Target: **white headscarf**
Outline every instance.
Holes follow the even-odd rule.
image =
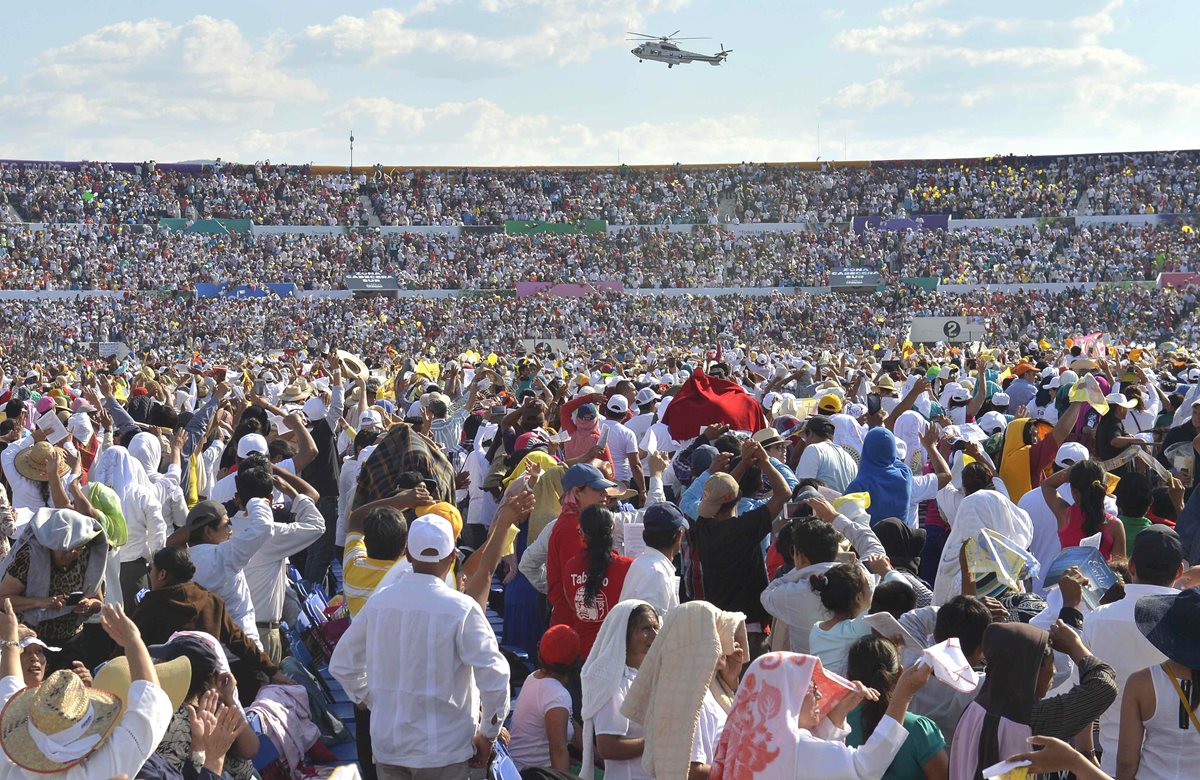
[[[158,474],[162,456],[162,446],[161,441],[157,435],[147,432],[135,434],[128,446],[128,451],[141,465],[149,478],[153,481],[153,476]]]
[[[594,736],[594,718],[610,701],[621,685],[626,668],[628,624],[634,610],[641,605],[654,608],[645,601],[630,599],[618,603],[605,618],[581,672],[582,694],[581,714],[585,730],[583,745],[583,766],[591,766]]]
[[[896,420],[893,427],[893,433],[898,440],[904,442],[906,455],[906,462],[916,475],[922,474],[926,456],[921,440],[928,427],[928,423],[921,414],[913,410],[909,410],[902,413]],[[913,466],[914,459],[919,453],[919,460],[916,467]]]
[[[961,592],[961,572],[959,564],[959,553],[964,542],[973,537],[983,529],[988,528],[1007,537],[1022,549],[1028,549],[1033,537],[1033,526],[1029,515],[1000,493],[992,490],[981,490],[962,499],[943,550],[934,584],[934,604],[939,606]]]
[[[865,435],[865,426],[860,425],[854,417],[844,413],[839,413],[829,416],[835,428],[833,443],[839,446],[848,447],[861,454],[863,439]]]
[[[144,493],[153,493],[153,488],[145,470],[126,448],[119,446],[114,446],[105,450],[97,460],[89,474],[91,480],[107,485],[115,492],[121,502],[123,514],[128,518],[141,516],[141,512],[134,504],[142,499],[136,488],[141,487]]]

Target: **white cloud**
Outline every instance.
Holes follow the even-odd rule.
[[[913,96],[905,89],[903,84],[880,78],[866,83],[853,83],[842,88],[830,99],[832,103],[842,108],[866,110],[873,110],[895,104],[908,106],[913,102]]]
[[[908,16],[921,16],[946,4],[949,0],[913,0],[903,6],[895,6],[884,8],[881,12],[881,16],[887,21]]]
[[[341,15],[327,24],[308,25],[291,43],[294,61],[329,59],[337,62],[398,65],[409,55],[436,55],[459,61],[483,63],[504,68],[524,68],[548,62],[560,65],[584,62],[600,49],[623,44],[626,30],[640,28],[649,13],[679,10],[691,0],[609,0],[602,2],[583,0],[479,0],[483,13],[524,15],[528,17],[527,32],[507,37],[492,37],[470,30],[412,25],[413,17],[446,3],[436,0],[422,0],[409,16],[390,8],[379,8],[365,16]]]

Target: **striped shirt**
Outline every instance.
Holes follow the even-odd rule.
[[[376,559],[368,557],[363,533],[353,532],[347,534],[343,564],[343,590],[351,616],[357,615],[389,570],[395,565],[396,561]]]

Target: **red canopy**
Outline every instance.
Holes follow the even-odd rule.
[[[760,404],[740,385],[734,382],[709,376],[697,370],[693,372],[669,404],[663,419],[668,426],[672,438],[678,441],[685,441],[698,435],[705,426],[718,423],[728,424],[732,429],[755,432],[767,426]]]

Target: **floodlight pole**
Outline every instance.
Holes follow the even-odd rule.
[[[350,172],[352,175],[353,169],[353,152],[354,136],[352,130],[349,137],[350,149]]]

